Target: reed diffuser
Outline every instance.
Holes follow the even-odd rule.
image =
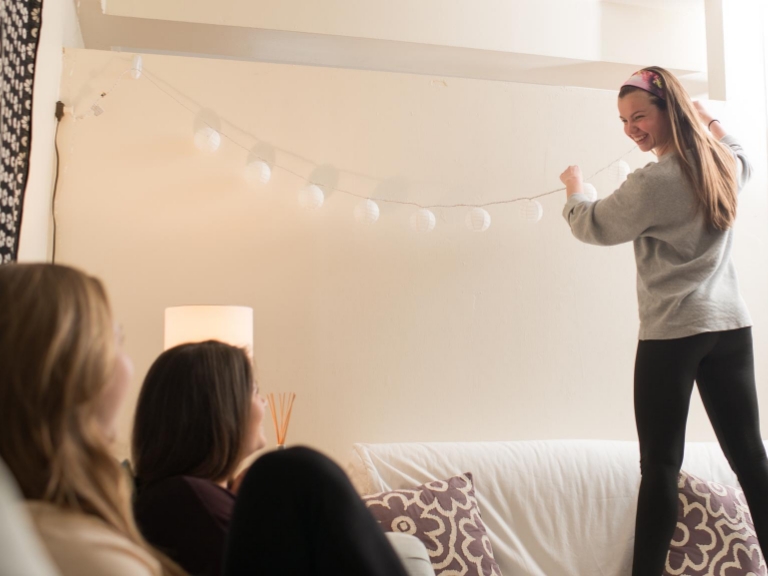
[[[282,393],[278,395],[278,402],[276,402],[274,393],[268,394],[268,400],[275,430],[275,434],[277,441],[277,450],[285,449],[284,445],[289,425],[292,408],[296,395],[295,393]],[[278,417],[278,405],[279,407],[279,420]]]

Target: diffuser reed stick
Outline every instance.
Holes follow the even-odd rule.
[[[278,395],[278,400],[276,401],[274,393],[269,393],[268,400],[271,414],[274,426],[278,449],[283,449],[289,425],[292,408],[296,395],[295,393],[282,393]],[[279,408],[279,420],[278,417],[278,406]]]

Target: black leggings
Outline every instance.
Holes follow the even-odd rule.
[[[229,532],[224,571],[225,576],[314,576],[331,575],[366,576],[408,576],[380,526],[355,491],[345,473],[328,458],[309,448],[298,447],[265,454],[251,466],[239,490]]]
[[[632,576],[660,576],[663,572],[670,543],[676,527],[678,500],[677,480],[683,459],[686,423],[694,379],[698,386],[702,400],[719,442],[731,467],[737,475],[751,512],[761,548],[768,551],[768,460],[760,434],[751,328],[705,333],[675,340],[648,340],[639,342],[635,370],[635,413],[640,446],[642,480],[639,493]]]

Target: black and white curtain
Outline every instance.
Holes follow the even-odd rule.
[[[32,102],[35,65],[40,34],[42,10],[42,0],[0,0],[0,33],[2,38],[0,59],[0,263],[15,261],[17,257],[24,196],[28,178],[31,143]]]

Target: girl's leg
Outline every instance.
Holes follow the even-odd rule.
[[[768,550],[768,459],[760,433],[751,328],[720,332],[717,346],[702,360],[697,376],[697,382],[703,402],[722,448],[732,468],[737,475],[751,512],[762,550]]]
[[[672,340],[648,340],[639,342],[635,368],[635,412],[640,448],[642,477],[639,494],[636,521],[632,576],[660,576],[663,572],[670,543],[676,526],[678,499],[677,481],[684,454],[685,432],[691,394],[698,363],[712,344],[711,336],[704,334]]]
[[[266,454],[256,461],[248,472],[239,491],[230,528],[224,571],[225,576],[269,576],[338,575],[361,576],[406,576],[406,572],[380,527],[354,489],[344,472],[326,457],[311,449],[298,447]]]

